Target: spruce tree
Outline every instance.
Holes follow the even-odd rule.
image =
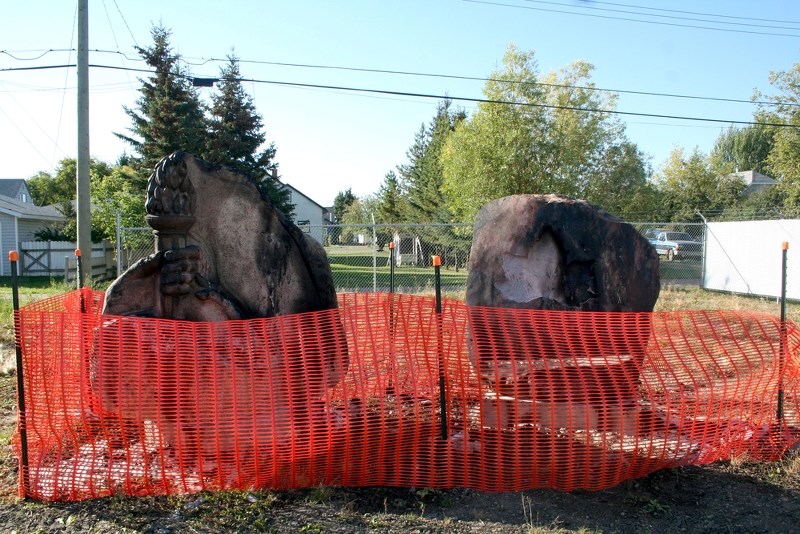
[[[378,221],[383,224],[394,224],[400,222],[402,217],[402,208],[404,201],[397,177],[393,171],[389,171],[385,176],[378,195],[378,207],[377,211],[378,217]]]
[[[336,224],[330,229],[330,244],[338,244],[341,238],[342,230],[341,224],[343,224],[345,214],[350,206],[354,204],[357,200],[356,196],[352,193],[352,189],[350,187],[345,191],[340,191],[336,196],[331,210],[334,216],[334,221]]]
[[[450,222],[450,215],[446,208],[441,189],[443,181],[443,173],[440,157],[445,140],[455,127],[466,116],[462,110],[451,110],[451,101],[447,100],[438,103],[436,114],[428,126],[423,125],[415,137],[414,143],[407,153],[409,164],[398,166],[403,182],[403,189],[407,191],[409,211],[408,219],[414,223],[430,222],[441,223]]]
[[[170,44],[171,31],[159,25],[151,28],[153,43],[149,48],[137,47],[137,52],[155,72],[148,79],[140,79],[142,86],[134,108],[124,107],[125,112],[132,119],[132,126],[128,129],[131,135],[114,133],[120,138],[129,143],[136,154],[137,168],[144,173],[149,173],[162,158],[179,149],[202,156],[205,149],[206,123],[204,109],[196,90],[192,86],[189,74],[179,66],[180,56],[174,53]]]
[[[223,164],[247,175],[255,181],[263,195],[269,198],[276,207],[291,218],[294,208],[290,196],[290,191],[272,176],[278,167],[274,161],[276,150],[273,142],[260,151],[266,140],[262,118],[257,112],[251,96],[244,90],[238,59],[233,55],[228,55],[228,63],[220,70],[219,92],[211,97],[209,128],[204,158],[210,161]]]
[[[415,223],[450,223],[452,219],[443,195],[442,188],[444,177],[441,156],[447,137],[465,117],[463,110],[451,110],[451,101],[445,100],[438,104],[436,114],[428,125],[423,125],[415,136],[414,144],[407,152],[409,162],[405,165],[398,166],[406,199],[404,205],[407,212],[406,220]],[[443,226],[433,226],[429,228],[416,230],[423,246],[426,260],[432,253],[444,253],[446,247],[454,246],[459,250],[470,247],[463,237],[451,228]]]

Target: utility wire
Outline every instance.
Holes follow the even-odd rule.
[[[468,81],[493,82],[523,85],[535,85],[547,87],[553,87],[646,96],[738,103],[754,105],[777,105],[800,106],[800,103],[784,102],[774,102],[731,98],[657,92],[619,89],[540,82],[525,82],[500,78],[445,74],[383,69],[376,69],[344,66],[311,64],[239,59],[239,63],[327,70],[332,70],[408,76],[448,79]],[[227,62],[227,59],[215,58],[187,58],[201,60],[196,62],[186,61],[186,57],[180,57],[187,65],[196,66],[201,66],[211,62]],[[142,61],[141,58],[131,58],[121,51],[96,49],[91,52],[116,54],[132,61]],[[0,49],[0,54],[5,54],[15,59],[28,60],[27,58],[16,58],[12,53]],[[38,59],[50,52],[66,52],[66,48],[58,50],[49,50],[34,59]],[[14,71],[14,67],[0,70]]]
[[[660,8],[611,2],[606,2],[595,0],[593,0],[593,3],[599,5],[609,5],[621,7],[627,7],[646,10],[696,15],[743,20],[753,20],[761,22],[770,22],[790,24],[800,24],[800,21],[795,21],[768,19],[752,17],[745,17],[711,13],[697,12],[682,10]]]
[[[800,38],[800,34],[794,34],[776,33],[755,31],[727,28],[722,28],[665,22],[613,16],[584,13],[554,9],[510,4],[485,0],[461,0],[462,2],[487,5],[492,6],[548,12],[603,19],[624,21],[667,26],[735,33],[744,34],[762,35],[776,37],[787,37]]]
[[[364,88],[268,80],[241,78],[240,82],[257,83],[288,87],[321,89],[368,94],[378,94],[443,100],[447,99],[456,101],[519,106],[567,110],[625,116],[631,116],[666,119],[720,123],[733,125],[784,127],[798,129],[800,126],[782,123],[770,123],[699,117],[610,110],[572,106],[565,106],[528,102],[518,102],[471,97],[463,97],[401,91]],[[104,69],[146,73],[153,74],[153,70],[97,64],[90,64],[89,67]],[[11,70],[30,70],[72,67],[74,65],[54,65],[46,66],[0,69],[0,72]],[[190,80],[200,78],[192,75],[173,73],[173,75]],[[204,79],[218,81],[218,78],[202,78]]]
[[[340,91],[433,99],[505,105],[511,105],[540,108],[566,110],[615,115],[630,116],[706,122],[754,126],[786,127],[798,129],[800,126],[782,123],[769,123],[686,116],[621,111],[556,105],[528,102],[518,102],[471,97],[463,97],[401,91],[361,88],[353,87],[266,80],[245,78],[241,78],[239,82],[258,83],[289,87],[322,89]],[[153,71],[145,69],[134,69],[123,67],[92,64],[89,67],[116,70],[129,70],[139,72],[153,73]],[[181,74],[174,74],[191,80],[195,76]]]
[[[113,0],[114,4],[122,19],[133,41],[135,46],[138,48],[138,44],[128,23],[117,2],[117,0]]]
[[[69,80],[69,68],[66,72],[63,86],[61,90],[61,100],[59,112],[59,116],[56,128],[56,137],[53,143],[53,148],[51,164],[54,166],[56,159],[56,151],[60,150],[59,143],[60,131],[63,119],[67,92],[67,88]],[[76,33],[78,18],[79,6],[76,4],[73,17],[73,26],[70,35],[70,51],[68,57],[68,61],[71,61],[72,57],[72,50]]]
[[[121,54],[123,65],[128,57],[121,52],[116,36],[115,30],[108,11],[105,0],[102,1],[102,2],[112,36],[117,49],[116,51],[120,56]],[[127,76],[129,84],[133,85],[133,82],[130,78],[130,76]],[[119,9],[118,5],[117,7],[118,11]],[[125,24],[127,25],[127,21]],[[116,0],[115,1],[116,6]],[[124,16],[123,19],[124,22]]]
[[[615,9],[596,7],[588,2],[580,4],[568,4],[557,2],[541,0],[521,0],[529,3],[549,5],[606,12],[639,15],[666,19],[717,24],[723,24],[735,26],[776,29],[781,29],[795,31],[800,30],[800,28],[783,26],[776,26],[773,24],[755,24],[751,22],[746,23],[742,22],[732,22],[674,15],[665,15],[654,13],[645,13],[638,11],[631,11],[623,9]],[[637,6],[626,6],[636,9],[641,9]],[[707,16],[716,17],[716,15],[704,15]]]
[[[22,138],[26,141],[47,165],[51,165],[52,163],[39,149],[25,134],[23,130],[18,126],[2,107],[0,107],[0,111],[17,131]]]

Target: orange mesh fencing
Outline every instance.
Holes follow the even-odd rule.
[[[515,310],[471,307],[446,299],[439,314],[433,298],[391,294],[343,294],[336,310],[257,320],[202,323],[100,315],[104,294],[85,289],[31,304],[18,312],[18,340],[22,346],[26,409],[23,420],[28,446],[28,467],[20,470],[20,494],[42,500],[73,500],[118,494],[159,495],[219,489],[296,488],[320,485],[432,487],[508,491],[541,488],[600,490],[669,466],[706,463],[743,455],[755,460],[774,460],[800,439],[799,334],[796,326],[766,315],[727,311],[688,311],[669,313],[595,313]],[[13,444],[20,453],[19,427]]]

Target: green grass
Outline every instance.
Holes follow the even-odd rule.
[[[697,281],[698,286],[702,278],[702,262],[698,261],[675,261],[669,262],[662,258],[659,264],[660,277],[662,281],[668,283],[673,280],[688,280]]]
[[[328,253],[333,279],[338,291],[370,291],[375,287],[380,291],[386,291],[390,288],[391,272],[388,249],[376,254],[374,269],[372,251],[363,247],[330,247]],[[433,267],[420,267],[403,265],[394,268],[394,286],[398,291],[409,292],[433,291],[435,274]],[[442,288],[465,287],[467,274],[463,269],[458,271],[442,268],[440,272]]]
[[[43,276],[19,276],[18,281],[21,292],[24,290],[36,291],[34,290],[43,290],[48,292],[52,290],[57,290],[55,292],[66,291],[72,288],[63,283],[63,278],[54,278]],[[11,289],[12,285],[12,276],[0,276],[0,290],[5,289]]]
[[[368,246],[346,246],[344,247],[327,247],[327,251],[335,285],[340,292],[357,291],[370,291],[375,287],[380,291],[387,291],[390,286],[389,249],[376,253],[374,260],[372,251]],[[434,267],[420,267],[403,265],[394,269],[394,287],[403,292],[432,292],[434,285]],[[661,281],[665,286],[674,284],[685,285],[699,284],[702,277],[702,262],[694,261],[670,261],[662,260],[659,267]],[[456,289],[463,290],[466,284],[467,270],[462,268],[458,271],[451,267],[447,268],[442,267],[441,278],[442,287],[452,291]],[[373,260],[377,266],[373,269]]]

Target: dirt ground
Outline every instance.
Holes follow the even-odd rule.
[[[72,503],[44,503],[20,500],[16,495],[17,463],[8,446],[15,421],[15,374],[0,375],[0,430],[4,445],[0,458],[0,532],[34,533],[65,532],[115,533],[120,532],[166,533],[270,532],[331,533],[361,532],[424,533],[444,532],[519,533],[597,532],[610,533],[688,532],[695,533],[737,532],[787,533],[800,531],[800,450],[794,449],[780,463],[721,462],[708,466],[669,469],[599,492],[537,490],[511,493],[489,493],[460,489],[441,491],[424,488],[316,488],[299,491],[232,491],[152,498],[130,498],[119,496]]]

